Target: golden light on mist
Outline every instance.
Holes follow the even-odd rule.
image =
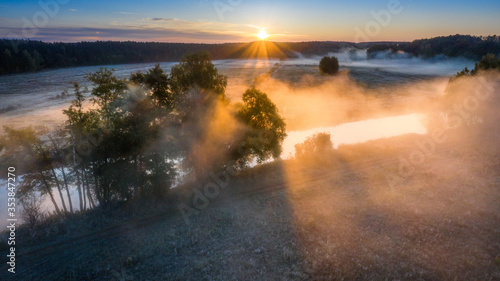
[[[341,144],[355,144],[377,139],[393,137],[411,133],[418,134],[426,134],[427,130],[423,123],[423,115],[415,114],[409,114],[398,116],[381,118],[352,122],[330,127],[323,127],[306,130],[292,131],[288,132],[288,135],[283,144],[283,157],[288,158],[295,150],[294,145],[305,141],[307,137],[311,136],[316,133],[325,132],[330,134],[335,137],[335,150]]]

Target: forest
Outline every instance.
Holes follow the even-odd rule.
[[[428,58],[440,55],[451,57],[463,57],[476,60],[489,53],[500,54],[500,38],[496,36],[481,37],[466,35],[455,35],[450,36],[416,40],[412,42],[396,42],[392,43],[380,42],[349,43],[343,42],[266,42],[211,44],[135,42],[129,41],[125,42],[107,41],[68,43],[47,43],[39,41],[0,39],[0,74],[8,74],[39,71],[45,69],[80,66],[160,62],[172,62],[179,61],[183,54],[204,51],[209,53],[214,60],[223,59],[238,59],[263,57],[280,59],[295,58],[299,56],[324,55],[330,52],[336,52],[344,48],[356,48],[361,49],[368,48],[368,58],[373,58],[377,52],[386,51],[393,53],[402,51],[413,56]],[[261,53],[259,49],[267,51]]]
[[[70,43],[47,43],[39,41],[25,40],[14,40],[0,39],[0,74],[6,74],[38,71],[44,69],[80,66],[154,62],[173,62],[180,61],[184,53],[191,53],[203,51],[210,53],[212,59],[228,59],[265,57],[281,59],[298,57],[298,52],[305,55],[324,54],[355,45],[351,43],[337,42],[314,42],[280,43],[263,42],[243,43],[208,44],[137,42],[129,41],[125,42],[105,41]],[[264,48],[267,52],[254,52]]]
[[[430,58],[439,55],[443,55],[449,57],[462,57],[470,59],[477,60],[488,54],[500,55],[500,37],[496,35],[482,37],[467,35],[455,35],[451,36],[444,36],[427,39],[414,40],[414,42],[394,44],[389,43],[385,44],[376,44],[368,48],[368,57],[373,58],[377,52],[387,51],[390,53],[396,53],[400,51],[404,52],[416,57]]]

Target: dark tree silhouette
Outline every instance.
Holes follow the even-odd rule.
[[[321,59],[319,67],[321,73],[331,75],[337,74],[339,70],[339,64],[338,59],[334,56],[330,57],[326,56]]]

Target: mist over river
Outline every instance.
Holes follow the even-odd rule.
[[[344,108],[377,108],[378,112],[389,103],[406,104],[422,97],[431,97],[441,95],[449,77],[466,66],[472,68],[474,62],[461,59],[444,59],[425,60],[403,57],[387,59],[383,57],[367,60],[365,51],[347,52],[331,53],[339,58],[341,70],[352,76],[352,80],[329,80],[316,74],[321,57],[298,58],[284,61],[276,60],[219,60],[213,62],[221,73],[228,76],[227,96],[232,100],[238,101],[245,90],[250,87],[256,86],[263,89],[277,105],[287,122],[288,138],[284,140],[282,158],[288,158],[294,154],[294,144],[304,141],[308,136],[318,132],[330,132],[336,148],[339,144],[347,144],[410,133],[425,134],[426,130],[422,123],[423,115],[410,109],[400,113],[383,113],[352,122],[318,122],[318,115],[323,120]],[[74,97],[71,82],[78,82],[88,99],[93,86],[85,80],[85,75],[96,71],[103,67],[115,69],[115,75],[119,78],[127,78],[132,73],[139,71],[145,72],[156,65],[153,63],[121,65],[93,66],[47,70],[42,72],[0,76],[0,132],[3,132],[3,126],[22,127],[30,125],[46,125],[51,127],[61,123],[65,120],[62,110],[68,107]],[[394,83],[407,86],[396,88],[386,88],[392,93],[392,97],[379,100],[363,98],[374,94],[357,84],[369,84],[378,89]],[[343,83],[358,88],[348,104],[344,93],[340,93],[336,86]],[[307,86],[301,85],[303,77],[322,81],[320,86]],[[0,201],[6,202],[7,193],[6,182],[1,180]],[[168,74],[175,63],[159,63]],[[313,110],[303,103],[303,96],[313,103],[317,99]],[[73,206],[78,206],[76,189],[72,189]],[[51,211],[53,207],[47,198],[44,203],[45,211]],[[7,208],[1,208],[0,217],[6,217]],[[307,120],[306,125],[293,126],[300,123],[296,119]],[[304,116],[301,111],[310,112],[311,116]],[[260,76],[264,82],[256,82]],[[2,220],[0,228],[6,224]],[[294,78],[297,72],[300,79]],[[300,110],[294,110],[299,104]],[[287,72],[294,73],[291,77]]]
[[[67,68],[47,70],[35,73],[30,73],[0,76],[0,116],[2,120],[0,125],[13,125],[4,120],[12,117],[32,113],[41,109],[53,109],[68,105],[72,98],[72,82],[78,82],[83,89],[91,89],[91,84],[85,79],[85,75],[96,71],[103,67],[116,70],[115,75],[120,78],[126,78],[132,73],[139,71],[145,72],[157,63],[143,63],[137,64],[94,66]],[[366,52],[361,50],[354,53],[345,52],[339,53],[329,53],[339,58],[341,69],[351,68],[419,75],[434,76],[450,76],[466,66],[470,68],[475,64],[471,60],[459,59],[445,59],[423,60],[415,58],[384,58],[366,59]],[[321,57],[315,56],[306,58],[291,59],[284,61],[274,59],[266,60],[218,60],[213,62],[220,72],[228,76],[228,82],[227,95],[231,98],[239,98],[242,94],[241,90],[253,82],[254,78],[271,70],[276,64],[288,66],[311,66],[318,65]],[[160,63],[161,67],[168,73],[175,62]],[[66,91],[69,95],[64,96],[61,94]],[[45,121],[51,121],[46,118],[41,118]]]

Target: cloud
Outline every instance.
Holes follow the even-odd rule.
[[[176,26],[179,28],[192,28],[198,26],[203,26],[212,25],[216,23],[197,21],[190,21],[182,20],[175,18],[161,18],[157,17],[155,18],[149,18],[143,19],[140,21],[145,22],[150,24],[154,24],[157,26],[163,26],[167,25],[172,26]]]
[[[254,28],[259,29],[259,30],[266,29],[266,28],[254,25],[247,25],[250,27]]]
[[[69,11],[76,12],[78,10],[74,9],[68,9]]]
[[[170,42],[213,43],[251,41],[256,40],[254,27],[243,24],[238,24],[222,22],[200,21],[189,21],[176,18],[167,18],[158,17],[154,18],[144,18],[134,19],[118,18],[112,21],[106,26],[67,27],[59,26],[48,26],[43,28],[39,28],[33,35],[29,35],[30,39],[46,41],[52,42],[57,41],[70,42],[85,41],[106,40],[125,41],[129,40],[138,41],[147,41]],[[10,33],[23,34],[19,24],[7,26],[3,25],[0,29],[0,38]]]
[[[29,38],[32,39],[53,42],[70,42],[85,41],[106,40],[123,41],[127,40],[136,41],[178,42],[217,42],[240,41],[245,38],[240,32],[222,31],[210,31],[189,29],[187,30],[181,30],[173,28],[157,27],[148,27],[108,28],[86,27],[77,28],[71,27],[48,27],[44,28],[40,28]],[[0,27],[0,38],[10,33],[18,34],[22,34],[21,28],[6,28]]]
[[[148,20],[155,21],[159,21],[168,22],[175,21],[179,21],[178,19],[174,18],[151,18]]]

